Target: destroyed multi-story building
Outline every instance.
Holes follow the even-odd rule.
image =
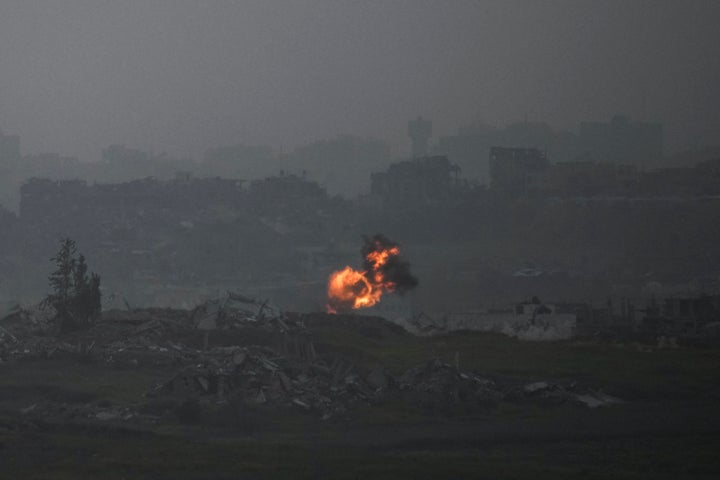
[[[20,215],[25,221],[39,220],[50,218],[58,219],[71,215],[75,217],[125,218],[129,216],[145,215],[150,216],[156,211],[169,217],[180,216],[206,208],[210,205],[220,203],[231,206],[239,207],[245,203],[245,193],[239,180],[215,178],[205,178],[164,181],[150,178],[115,184],[89,184],[82,180],[54,180],[33,178],[24,183],[20,190]]]
[[[489,162],[490,178],[490,187],[495,192],[510,196],[524,196],[540,193],[544,188],[544,183],[550,164],[545,152],[535,148],[515,148],[493,147],[490,150]]]
[[[459,182],[460,167],[450,162],[446,156],[431,156],[402,161],[391,165],[386,172],[372,173],[371,178],[371,194],[386,204],[405,205],[421,205],[445,200],[451,197]]]
[[[510,147],[536,147],[545,152],[549,158],[558,163],[573,162],[610,163],[633,166],[639,168],[649,168],[658,167],[663,153],[663,124],[657,123],[634,121],[623,115],[615,115],[609,122],[597,121],[582,121],[576,130],[554,130],[547,123],[527,120],[510,124],[500,128],[477,122],[472,125],[462,128],[455,134],[440,137],[437,142],[430,150],[431,154],[440,154],[447,155],[462,166],[464,174],[471,180],[484,180],[488,178],[487,164],[482,161],[491,147],[496,145]]]
[[[258,209],[265,206],[280,209],[292,209],[315,206],[327,200],[328,196],[326,190],[318,184],[302,176],[282,173],[278,175],[251,182],[249,189],[251,200]]]
[[[693,166],[655,169],[643,172],[640,178],[639,189],[641,194],[649,196],[713,196],[720,195],[720,158],[703,161]]]
[[[690,335],[705,335],[717,330],[718,321],[720,321],[720,295],[698,295],[694,296],[674,296],[661,299],[651,298],[644,309],[640,309],[637,314],[633,311],[628,314],[628,318],[639,320],[638,328],[642,331],[653,334]]]
[[[657,198],[686,197],[701,198],[720,194],[720,158],[708,160],[693,166],[641,170],[636,164],[594,161],[589,159],[566,162],[551,163],[544,152],[536,148],[515,148],[492,147],[489,154],[490,189],[509,198],[533,196],[558,197],[564,198],[573,197],[653,197]]]
[[[559,162],[572,161],[582,153],[579,149],[577,135],[572,132],[564,130],[554,130],[547,124],[543,122],[533,122],[528,120],[510,124],[502,128],[487,125],[479,123],[460,129],[456,134],[439,137],[437,143],[430,151],[434,154],[440,154],[447,155],[462,167],[463,173],[469,180],[478,182],[485,183],[489,177],[488,165],[485,160],[491,147],[496,146],[516,147],[531,146],[540,148],[547,153],[548,157]]]
[[[602,195],[611,196],[629,196],[636,192],[640,176],[637,167],[630,165],[607,163],[599,163],[588,161],[575,161],[553,164],[548,170],[544,184],[547,194],[551,196],[570,197],[581,197]]]

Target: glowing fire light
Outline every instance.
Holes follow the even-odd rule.
[[[382,294],[381,288],[374,286],[368,279],[365,272],[355,270],[348,266],[342,270],[334,272],[330,277],[328,285],[328,296],[329,300],[328,309],[329,313],[337,313],[337,309],[333,305],[337,306],[346,305],[353,309],[365,308],[374,305],[379,301]]]
[[[387,279],[384,270],[390,260],[399,256],[399,249],[396,245],[384,246],[376,240],[368,245],[369,252],[365,256],[365,271],[356,270],[348,266],[341,270],[333,272],[330,276],[328,284],[328,302],[327,309],[329,313],[336,313],[340,310],[360,309],[370,307],[379,302],[384,292],[393,292],[396,288],[396,283]]]

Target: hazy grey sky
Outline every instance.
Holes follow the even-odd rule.
[[[410,149],[404,134],[408,118],[421,114],[434,120],[435,134],[448,134],[477,118],[499,126],[519,119],[543,120],[558,128],[575,128],[582,119],[607,119],[615,112],[665,122],[669,149],[692,144],[720,144],[720,1],[538,0],[514,1],[364,1],[316,0],[312,1],[66,0],[0,0],[0,129],[21,135],[25,152],[55,151],[97,160],[102,147],[114,143],[198,157],[206,147],[232,143],[267,144],[287,149],[313,140],[348,133],[381,137],[402,152]]]

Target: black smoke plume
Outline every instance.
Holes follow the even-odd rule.
[[[403,294],[414,288],[418,285],[418,280],[410,271],[410,264],[399,256],[391,256],[388,260],[386,264],[379,268],[385,280],[395,284],[397,293]],[[399,246],[400,245],[381,234],[377,234],[371,237],[363,237],[364,243],[362,250],[365,271],[371,271],[373,265],[367,258],[368,254]]]

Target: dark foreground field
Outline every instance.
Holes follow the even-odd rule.
[[[391,393],[354,406],[328,416],[311,408],[276,407],[268,403],[250,405],[189,394],[151,395],[156,385],[173,377],[178,366],[156,361],[109,361],[89,352],[20,357],[0,362],[0,477],[63,479],[88,478],[120,479],[303,478],[718,478],[720,467],[720,350],[708,347],[660,348],[632,343],[581,341],[554,343],[526,343],[493,334],[459,333],[429,338],[414,338],[377,319],[349,316],[306,318],[318,355],[342,356],[361,372],[383,366],[388,378],[397,378],[410,367],[433,360],[493,380],[503,395],[489,402]],[[518,394],[528,383],[542,381],[566,385],[587,384],[624,402],[592,408],[559,397],[531,398]],[[209,344],[240,342],[253,336],[252,343],[277,343],[278,338],[245,332],[231,341],[227,332],[211,332]],[[87,340],[98,331],[65,339],[71,344]],[[120,412],[114,415],[88,414],[106,411]]]

